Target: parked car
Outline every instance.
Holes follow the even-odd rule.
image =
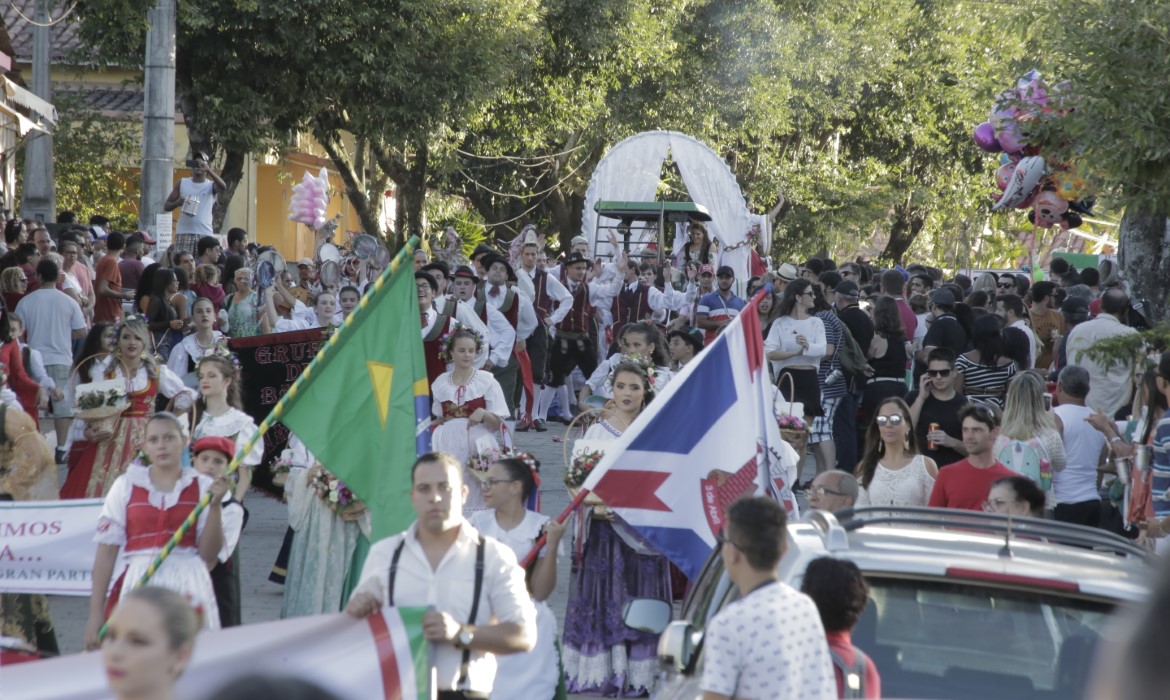
[[[1152,584],[1147,550],[1104,530],[1043,520],[946,509],[869,507],[830,513],[815,511],[788,527],[788,548],[779,566],[780,579],[799,589],[809,561],[825,556],[849,559],[859,566],[869,582],[872,600],[853,633],[853,642],[873,659],[881,676],[883,696],[897,698],[1033,700],[1040,698],[1083,698],[1094,653],[1111,613],[1120,606],[1144,601]],[[683,604],[681,619],[664,626],[661,601],[636,601],[627,607],[627,625],[662,632],[658,652],[664,668],[653,698],[688,700],[701,697],[702,632],[713,616],[740,596],[724,571],[718,548],[709,558]]]

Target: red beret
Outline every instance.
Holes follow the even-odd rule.
[[[228,456],[229,459],[235,455],[235,446],[233,441],[225,437],[219,437],[209,436],[198,439],[192,446],[192,453],[196,455],[205,450],[212,450],[220,452]]]

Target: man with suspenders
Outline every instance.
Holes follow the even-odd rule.
[[[345,610],[358,619],[374,614],[384,605],[423,606],[431,608],[424,618],[423,634],[434,646],[433,660],[438,700],[487,699],[492,691],[496,668],[494,655],[530,651],[535,641],[536,612],[526,588],[524,574],[510,548],[482,535],[462,518],[462,507],[468,491],[462,480],[463,467],[450,454],[430,453],[420,456],[412,468],[411,502],[418,519],[406,531],[372,544],[359,582]]]

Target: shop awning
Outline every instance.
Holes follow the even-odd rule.
[[[55,126],[58,118],[56,109],[53,105],[5,77],[0,76],[3,81],[3,87],[8,101],[26,108],[38,116],[43,122],[47,122],[51,126]]]

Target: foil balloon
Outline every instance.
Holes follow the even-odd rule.
[[[1045,159],[1040,156],[1031,156],[1020,160],[1012,174],[1010,181],[1000,200],[993,206],[993,210],[998,210],[1019,205],[1032,195],[1045,171]]]
[[[973,139],[978,147],[987,152],[999,152],[1003,150],[1001,145],[996,138],[994,126],[989,122],[983,122],[976,127],[973,133]]]

